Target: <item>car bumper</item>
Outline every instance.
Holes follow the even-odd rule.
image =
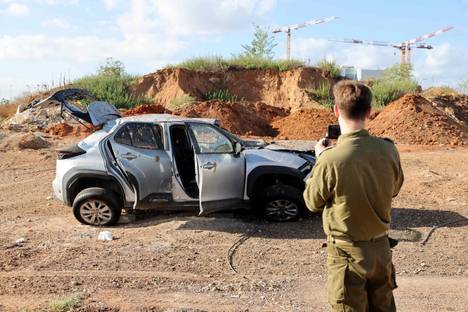
[[[55,178],[52,183],[52,186],[55,197],[59,200],[63,202],[65,202],[62,191],[60,183],[58,178]]]

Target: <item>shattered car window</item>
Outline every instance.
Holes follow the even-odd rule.
[[[116,142],[122,144],[127,145],[131,145],[138,148],[149,149],[163,149],[163,146],[160,134],[161,131],[157,125],[135,123],[126,125],[119,130],[116,134],[114,138]]]
[[[191,127],[201,153],[233,153],[233,147],[231,141],[224,135],[212,127],[208,125],[202,124],[192,124]]]

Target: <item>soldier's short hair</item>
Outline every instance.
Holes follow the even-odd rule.
[[[347,118],[355,120],[360,120],[365,119],[367,114],[371,107],[372,98],[372,94],[369,88],[365,85],[361,83],[355,81],[349,80],[343,80],[334,85],[333,91],[335,104],[339,107],[341,113]]]

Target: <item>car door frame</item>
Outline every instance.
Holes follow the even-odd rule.
[[[117,128],[109,138],[117,164],[124,173],[128,181],[134,188],[137,205],[133,205],[136,207],[140,204],[146,204],[145,207],[152,203],[158,206],[163,204],[172,202],[172,178],[173,174],[172,165],[172,159],[168,153],[165,129],[163,124],[145,121],[146,122],[134,121],[124,123]],[[164,192],[156,192],[162,189],[157,189],[143,197],[141,193],[141,186],[142,181],[139,181],[138,177],[134,175],[122,161],[119,157],[118,153],[118,149],[115,144],[121,145],[126,149],[132,150],[135,153],[142,153],[145,151],[154,151],[155,155],[155,164],[163,161],[167,161],[171,164],[164,168],[170,171],[168,175],[166,183],[164,184],[166,188]],[[152,127],[156,126],[160,128],[162,149],[146,149],[130,145],[120,143],[115,140],[115,137],[119,131],[130,124],[149,125]]]
[[[190,121],[185,123],[195,151],[197,180],[199,189],[199,193],[200,215],[205,215],[213,212],[225,210],[230,210],[234,208],[241,208],[244,203],[244,197],[246,178],[246,160],[243,153],[236,153],[235,148],[235,142],[221,131],[213,124],[195,121]],[[239,158],[242,162],[242,180],[239,184],[239,193],[236,197],[224,199],[220,199],[209,201],[204,201],[203,190],[203,177],[204,171],[203,164],[201,164],[201,155],[232,155],[233,158]],[[231,143],[233,152],[228,153],[216,152],[202,153],[197,140],[191,126],[191,125],[198,124],[211,127]]]

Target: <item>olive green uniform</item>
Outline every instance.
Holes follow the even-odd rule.
[[[397,149],[391,141],[371,136],[365,129],[357,131],[344,134],[339,137],[336,146],[323,152],[318,158],[311,175],[306,184],[304,198],[308,208],[312,211],[323,211],[323,226],[328,238],[328,260],[328,299],[333,311],[396,311],[392,291],[396,286],[390,248],[386,233],[390,226],[391,199],[398,194],[404,180]]]

